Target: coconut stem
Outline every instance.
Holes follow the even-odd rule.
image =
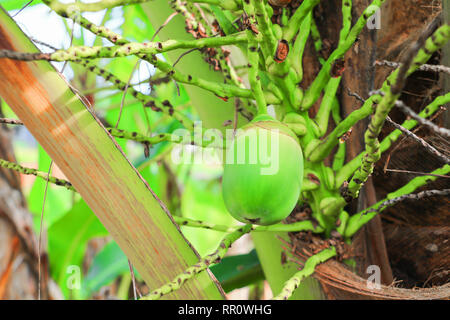
[[[275,297],[274,296],[274,300],[285,300],[289,299],[300,284],[302,280],[314,273],[316,266],[330,259],[336,255],[336,250],[334,247],[332,247],[325,249],[318,253],[308,258],[305,263],[304,268],[298,272],[291,278],[285,283],[285,285],[281,291],[280,294]]]
[[[170,282],[157,289],[153,290],[150,294],[140,299],[142,300],[156,300],[167,294],[179,289],[186,281],[192,278],[197,274],[207,269],[212,264],[218,263],[224,257],[231,245],[245,234],[251,231],[251,225],[246,225],[226,235],[220,243],[217,249],[212,253],[208,255],[199,262],[185,270],[183,273],[175,277],[172,282]]]
[[[260,32],[249,27],[247,31],[248,44],[247,51],[249,65],[248,63],[249,70],[248,72],[251,89],[257,105],[257,114],[262,115],[267,114],[267,105],[262,88],[259,73],[259,64],[260,60],[259,45],[258,36],[262,36]],[[256,25],[255,12],[254,5],[253,7],[252,2],[247,3],[244,1],[243,3],[245,11],[248,16],[250,26],[251,25]]]

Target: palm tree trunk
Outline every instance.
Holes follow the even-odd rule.
[[[39,286],[38,253],[37,237],[32,228],[32,216],[28,210],[21,190],[20,175],[13,171],[5,169],[0,169],[0,299],[37,299]],[[0,157],[9,161],[15,161],[12,145],[11,144],[12,132],[4,126],[0,126]],[[50,297],[49,292],[49,286],[47,256],[44,249],[41,253],[42,266],[41,264],[41,279],[40,283],[41,299],[47,299]]]

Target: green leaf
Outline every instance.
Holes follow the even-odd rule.
[[[75,288],[68,288],[67,283],[67,279],[70,275],[69,273],[70,267],[75,266],[81,269],[82,262],[88,241],[95,237],[102,237],[108,235],[107,231],[84,201],[80,200],[73,207],[70,211],[57,221],[48,229],[49,249],[48,251],[49,255],[51,274],[60,287],[66,297],[69,297],[70,290],[75,297],[79,295],[79,291]]]
[[[119,276],[130,271],[129,270],[128,259],[115,241],[111,241],[103,247],[103,249],[95,256],[91,265],[84,279],[82,287],[83,297],[86,298],[90,297],[93,293],[98,291],[102,287],[110,284]]]
[[[63,216],[71,207],[73,192],[62,187],[53,185],[51,183],[48,185],[43,218],[44,217],[45,226],[49,227],[57,220]],[[36,178],[27,199],[30,211],[33,213],[33,221],[35,230],[39,230],[46,183],[45,179]],[[43,148],[39,145],[38,150],[38,169],[44,172],[48,172],[51,160]],[[52,175],[55,175],[56,170],[55,169],[56,167],[53,163]]]
[[[106,69],[112,73],[122,81],[128,83],[130,77],[133,70],[138,59],[132,55],[128,57],[123,57],[106,60],[101,60],[108,62],[105,64],[100,66]],[[136,76],[137,71],[136,69],[135,74]],[[134,81],[134,76],[133,79]]]
[[[224,290],[228,292],[235,289],[244,287],[257,281],[265,279],[264,274],[257,255],[256,250],[253,249],[250,253],[225,257],[220,263],[211,267],[211,270],[221,284]]]
[[[43,99],[26,99],[26,106],[29,111],[28,117],[33,125],[33,133],[41,132],[40,141],[47,149],[52,147],[52,141],[58,141],[58,133],[53,130],[44,130],[48,124],[36,115],[43,106],[58,129],[66,117],[72,120],[67,122],[72,130],[66,130],[68,135],[78,142],[77,146],[59,149],[55,156],[67,175],[78,181],[76,185],[85,189],[82,193],[86,200],[93,208],[97,208],[96,213],[104,221],[113,221],[107,224],[117,241],[139,269],[149,287],[154,287],[182,272],[189,265],[195,264],[199,259],[163,209],[121,153],[87,109],[49,63],[29,63],[36,83],[47,89],[39,94],[54,97],[51,109]],[[51,267],[62,290],[68,292],[67,284],[74,284],[64,281],[68,268],[79,267],[85,250],[87,240],[95,236],[105,235],[106,231],[83,203],[81,210],[77,207],[51,226],[49,231]],[[182,287],[170,295],[171,298],[221,299],[222,295],[207,272],[201,272]],[[1,27],[25,53],[34,49],[31,43],[10,18],[0,10]],[[144,221],[144,229],[139,226],[134,230],[128,227],[134,221]],[[92,161],[75,161],[86,156],[86,151],[92,155]],[[12,85],[16,90],[8,95],[15,102],[13,95],[21,95],[16,85]],[[149,250],[154,245],[159,243],[164,250]],[[99,170],[90,170],[89,164],[93,164]],[[119,201],[123,206],[114,206],[114,201]],[[148,235],[147,230],[151,231],[151,241]],[[102,188],[96,188],[96,184],[101,184]],[[17,79],[10,78],[15,84]]]
[[[9,118],[17,118],[17,117],[13,111],[7,104],[4,100],[0,100],[1,101],[0,106],[0,110],[2,114],[2,117]]]
[[[151,40],[154,33],[154,29],[150,21],[141,6],[125,6],[123,10],[124,21],[127,21],[121,27],[123,31],[123,36],[128,39],[139,42],[147,42]],[[169,100],[174,107],[187,103],[189,98],[183,85],[179,84],[177,89],[175,82],[171,81],[167,84],[163,83],[153,88],[155,90],[156,94],[160,101]],[[134,66],[135,61],[132,66],[126,66],[126,70],[128,70],[128,76]],[[120,66],[125,69],[123,62]],[[154,41],[158,41],[158,37],[154,40]],[[163,56],[167,59],[167,55]],[[116,73],[112,69],[112,73]],[[178,89],[180,93],[178,96]],[[118,58],[113,60],[119,60]]]
[[[221,189],[221,185],[218,180],[206,180],[195,179],[191,177],[186,184],[181,201],[181,208],[182,216],[196,220],[209,221],[213,223],[234,226],[237,222],[228,212],[223,201]],[[216,249],[224,235],[223,232],[212,230],[200,230],[193,228],[181,226],[182,232],[197,250],[201,256],[208,254]],[[208,171],[206,166],[194,166],[192,169],[193,177],[198,169],[198,175],[207,175]]]
[[[216,5],[210,5],[212,11],[213,11],[214,15],[217,20],[219,24],[219,25],[226,35],[230,35],[231,34],[236,33],[239,31],[235,26],[229,18],[230,14],[225,14],[230,12],[226,11]]]
[[[144,112],[144,108],[142,104],[131,97],[131,94],[127,94],[120,119],[119,128],[126,128],[127,131],[134,131],[139,132],[145,134],[147,130],[147,125],[145,116]],[[106,121],[112,126],[116,124],[120,111],[120,106],[123,94],[121,93],[115,95],[102,103],[107,103],[110,107],[106,112],[105,117]],[[148,112],[149,119],[152,120],[152,116],[150,112]]]
[[[189,97],[184,87],[180,84],[178,84],[178,89],[176,83],[172,81],[166,83],[162,83],[155,87],[155,95],[160,101],[169,100],[174,107],[180,106],[189,102]],[[178,96],[178,90],[180,94]]]
[[[154,33],[154,29],[147,16],[140,6],[127,6],[123,7],[123,11],[124,23],[122,26],[123,34],[124,37],[133,41],[141,42],[150,40]]]

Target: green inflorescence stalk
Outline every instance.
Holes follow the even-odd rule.
[[[400,202],[407,200],[420,200],[427,197],[442,196],[448,196],[450,193],[450,189],[444,189],[442,190],[427,190],[420,192],[416,194],[408,194],[402,195],[398,197],[385,200],[380,202],[375,206],[371,208],[365,210],[359,213],[361,216],[366,215],[373,212],[375,213],[379,213],[383,210]]]
[[[263,232],[267,231],[272,232],[291,232],[310,231],[314,233],[320,233],[324,230],[319,226],[315,226],[311,221],[307,220],[308,221],[301,221],[290,224],[277,224],[269,226],[259,226],[253,225],[250,231]],[[0,166],[4,168],[16,171],[28,175],[33,175],[39,177],[59,186],[63,186],[72,191],[76,191],[69,181],[50,176],[46,173],[37,170],[32,168],[27,168],[15,163],[0,159]],[[118,138],[123,138],[137,141],[138,142],[147,142],[153,144],[155,144],[163,141],[180,142],[180,138],[169,134],[164,134],[153,137],[147,137],[134,132],[129,132],[113,128],[106,129],[114,136]],[[240,228],[220,225],[204,221],[200,221],[176,216],[174,216],[174,220],[180,225],[185,226],[208,229],[225,232],[233,232]]]
[[[274,56],[277,45],[277,40],[274,34],[273,29],[272,23],[268,15],[265,5],[265,1],[259,0],[250,0],[250,4],[254,9],[255,18],[258,25],[258,31],[262,33],[262,37],[264,40],[261,44],[266,59],[269,56]]]
[[[317,162],[321,161],[326,158],[331,151],[339,142],[339,138],[349,131],[357,122],[367,117],[373,112],[373,108],[374,100],[379,99],[379,96],[372,96],[371,98],[367,99],[363,106],[359,109],[352,112],[336,126],[330,134],[309,154],[305,155],[309,161],[313,162]]]
[[[423,48],[421,48],[415,57],[407,71],[406,70],[405,76],[408,76],[419,69],[421,65],[425,64],[431,57],[434,53],[442,48],[450,39],[450,24],[444,24],[435,31],[425,42]],[[392,83],[396,79],[398,74],[402,68],[401,64],[387,79],[384,83],[381,90],[385,92],[391,87]]]
[[[71,3],[62,3],[56,0],[42,0],[43,3],[49,6],[58,13],[68,12],[72,11],[81,12],[94,12],[112,8],[124,5],[128,5],[147,2],[151,0],[104,0],[91,3],[86,3],[78,1]]]
[[[446,128],[442,127],[440,127],[432,122],[428,120],[421,117],[417,114],[409,107],[399,100],[399,101],[396,102],[396,107],[398,107],[404,113],[408,116],[419,122],[422,125],[426,126],[438,134],[439,134],[447,138],[450,138],[450,130]]]
[[[219,36],[220,31],[223,31],[225,35],[233,34],[238,32],[236,28],[231,32],[226,32],[223,30],[214,30],[215,28],[206,19],[203,9],[199,6],[194,4],[189,4],[187,7],[181,0],[177,0],[172,3],[173,8],[185,18],[186,24],[191,24],[194,30],[199,30],[199,28],[203,28],[207,37]],[[215,71],[221,71],[224,76],[224,82],[227,83],[230,79],[233,84],[244,89],[245,87],[242,80],[238,77],[235,69],[231,62],[231,61],[225,53],[228,49],[221,48],[221,50],[217,50],[213,57],[217,65],[213,66]],[[210,4],[210,8],[215,15],[217,20],[221,20],[221,16],[224,15],[223,9],[214,4]],[[211,58],[207,53],[205,59],[210,60]],[[223,29],[221,24],[218,21],[219,26]],[[239,48],[243,45],[237,45]]]
[[[295,37],[299,30],[303,20],[311,13],[315,6],[319,4],[321,0],[304,0],[300,6],[295,12],[293,16],[290,19],[288,25],[284,28],[283,33],[283,38],[289,42]]]
[[[387,207],[384,203],[388,200],[400,197],[404,195],[410,194],[420,187],[428,183],[436,180],[438,176],[427,175],[414,178],[401,188],[393,192],[388,194],[386,198],[380,201],[376,204],[364,210],[359,213],[354,215],[349,219],[347,227],[345,231],[345,237],[349,238],[355,234],[359,229],[367,223],[379,213]],[[436,170],[431,173],[435,175],[446,175],[450,173],[450,165],[445,164],[443,167]]]
[[[318,53],[319,55],[323,48],[323,42],[321,38],[321,36],[314,18],[312,16],[310,28],[311,28],[311,37],[314,44],[314,47],[317,53]],[[322,64],[322,66],[325,62],[324,58],[321,56],[318,57],[320,64]]]
[[[28,175],[32,175],[36,176],[56,185],[65,187],[69,190],[76,191],[75,189],[69,181],[51,176],[48,175],[48,173],[39,171],[35,169],[31,168],[24,167],[16,163],[12,162],[2,159],[0,159],[0,167],[16,171],[23,174]]]
[[[155,65],[156,67],[165,72],[175,80],[184,83],[191,84],[210,91],[214,93],[218,96],[226,99],[233,96],[245,98],[254,98],[251,90],[246,89],[233,85],[225,84],[221,84],[194,77],[190,75],[184,75],[178,71],[177,71],[169,64],[159,59],[155,55],[137,54],[137,56]],[[101,37],[103,37],[118,45],[125,46],[130,43],[118,34],[104,27],[99,27],[85,18],[65,11],[56,12],[63,17],[70,18],[95,34]],[[277,104],[281,101],[269,92],[266,94],[269,103]]]
[[[363,152],[349,162],[344,165],[336,174],[336,184],[340,185],[352,175],[354,171],[356,171],[360,164],[363,156]],[[448,93],[443,96],[439,96],[431,103],[422,110],[418,115],[424,118],[429,117],[438,111],[440,107],[450,102],[450,93]],[[384,152],[390,148],[391,146],[403,133],[399,130],[395,130],[386,137],[383,140],[380,144],[380,151]],[[416,120],[411,119],[403,122],[401,126],[411,131],[418,123]]]
[[[319,97],[322,90],[328,82],[331,76],[330,73],[333,63],[338,59],[342,58],[355,42],[358,36],[366,25],[368,20],[380,7],[386,0],[374,0],[365,10],[354,26],[350,30],[345,40],[341,42],[337,48],[332,53],[323,66],[319,73],[305,93],[304,99],[301,108],[303,110],[307,110],[312,107]]]
[[[337,77],[335,78],[331,78],[326,86],[321,104],[316,116],[315,122],[316,122],[319,128],[319,135],[322,136],[325,134],[328,128],[331,110],[333,106],[333,103],[337,102],[336,94],[340,84],[341,77]]]
[[[175,277],[171,282],[166,284],[159,288],[154,290],[148,295],[140,299],[142,300],[156,300],[160,298],[164,295],[168,294],[180,288],[185,282],[193,277],[197,274],[205,270],[212,264],[217,263],[223,258],[230,247],[233,243],[245,234],[251,231],[251,225],[245,225],[230,233],[226,235],[220,243],[217,249],[212,253],[208,255],[204,258],[198,263],[192,266],[187,269],[181,274]]]
[[[62,3],[56,0],[42,0],[45,4],[49,6],[55,11],[59,14],[68,12],[72,11],[79,12],[94,12],[116,7],[120,6],[144,3],[152,0],[103,0],[91,3],[86,3],[77,1],[72,3]],[[204,3],[218,5],[225,9],[232,10],[238,10],[241,6],[241,2],[238,0],[187,0],[188,2],[199,3]]]
[[[325,249],[318,253],[312,256],[307,259],[302,270],[296,273],[293,277],[288,280],[279,295],[273,298],[275,300],[285,300],[289,299],[300,284],[305,278],[313,274],[315,270],[316,266],[330,259],[336,255],[336,250],[333,246],[329,248]]]
[[[232,11],[237,11],[241,9],[242,9],[242,1],[240,0],[187,0],[187,2],[196,3],[203,3],[207,4],[220,6],[221,8]]]
[[[253,41],[249,43],[248,55],[249,63],[249,80],[251,88],[252,88],[253,94],[256,100],[257,108],[258,115],[267,114],[267,106],[265,98],[262,90],[261,83],[259,80],[258,70],[259,70],[258,66],[259,60],[259,54],[257,50],[257,41]]]
[[[413,61],[411,66],[406,65],[401,67],[388,77],[383,88],[384,95],[378,105],[365,134],[365,150],[360,168],[356,171],[348,186],[348,195],[354,198],[358,196],[360,189],[373,171],[374,163],[380,159],[381,155],[380,145],[378,140],[378,136],[384,124],[386,118],[391,109],[395,106],[395,103],[400,96],[406,77],[418,69],[419,66],[427,61],[431,57],[432,53],[440,49],[450,38],[450,25],[443,25],[430,37],[426,40],[424,48],[419,51]],[[402,75],[402,68],[408,68]]]
[[[149,61],[162,71],[166,72],[177,81],[188,84],[195,85],[206,90],[213,92],[217,95],[223,97],[235,97],[252,98],[251,91],[234,85],[226,84],[220,84],[188,75],[183,75],[169,64],[157,58],[152,54],[183,48],[195,48],[212,47],[211,42],[206,40],[212,40],[219,46],[226,44],[234,44],[240,42],[232,40],[233,35],[226,41],[220,41],[220,39],[225,39],[225,37],[207,38],[196,40],[180,42],[173,40],[169,40],[163,43],[159,42],[155,43],[129,43],[119,46],[101,47],[103,46],[89,47],[72,47],[66,50],[59,50],[51,54],[39,53],[23,53],[6,50],[0,50],[0,58],[6,58],[27,61],[41,60],[54,61],[67,61],[78,62],[82,59],[111,58],[122,57],[132,55],[151,57]],[[272,95],[268,94],[269,99],[273,103],[279,103],[278,99]],[[244,33],[240,33],[237,38],[247,41]],[[166,48],[163,44],[167,44]],[[194,43],[198,42],[198,45]]]
[[[444,162],[448,164],[450,163],[450,158],[448,157],[444,154],[439,151],[423,139],[418,136],[395,122],[388,116],[386,119],[387,122],[394,127],[399,130],[403,133],[408,137],[420,144],[426,151],[441,159]]]
[[[235,97],[237,101],[249,105],[255,100],[258,114],[267,114],[267,105],[275,105],[276,115],[297,132],[305,157],[305,176],[300,202],[308,202],[319,226],[309,220],[289,224],[229,226],[179,217],[173,219],[181,226],[209,229],[227,233],[217,249],[168,283],[142,299],[157,299],[180,288],[185,282],[221,259],[233,242],[247,232],[291,232],[308,231],[329,237],[332,230],[336,230],[348,241],[365,224],[386,207],[408,198],[420,198],[425,195],[440,195],[449,193],[427,191],[416,195],[409,194],[437,177],[426,176],[416,178],[375,205],[351,217],[343,208],[347,204],[339,189],[346,180],[352,178],[345,190],[346,196],[357,197],[360,189],[371,173],[376,161],[403,133],[396,129],[379,144],[378,137],[390,111],[396,103],[406,78],[430,58],[450,37],[450,26],[444,24],[426,41],[423,49],[417,52],[415,58],[393,72],[384,82],[379,94],[373,94],[360,108],[341,120],[339,101],[336,96],[341,82],[341,69],[334,68],[356,41],[369,19],[386,0],[373,0],[352,27],[352,0],[342,0],[342,26],[337,47],[326,60],[319,56],[322,68],[305,93],[300,85],[303,79],[303,56],[307,41],[311,37],[317,52],[321,51],[323,45],[312,11],[321,0],[304,0],[289,19],[289,10],[281,9],[281,26],[272,22],[273,7],[264,0],[202,0],[172,1],[172,9],[184,17],[188,31],[197,39],[141,43],[131,42],[105,27],[96,25],[81,15],[82,12],[98,11],[119,6],[143,3],[149,0],[107,0],[87,3],[76,0],[72,3],[44,0],[42,1],[62,17],[69,18],[91,32],[112,42],[113,46],[80,46],[48,53],[27,54],[0,50],[0,56],[26,61],[37,60],[70,61],[84,65],[88,70],[113,83],[113,87],[123,91],[129,90],[130,94],[145,106],[174,118],[190,131],[195,131],[193,121],[178,111],[167,100],[162,102],[136,90],[108,71],[98,67],[87,59],[123,57],[133,55],[154,65],[167,79],[201,88],[224,100]],[[224,72],[225,82],[221,83],[199,78],[191,74],[182,72],[174,67],[184,54],[200,49],[215,70]],[[288,299],[305,278],[313,274],[317,265],[335,256],[336,248],[330,247],[307,259],[303,269],[286,282],[282,291],[274,299]],[[186,143],[186,137],[194,144],[204,147],[212,146],[215,141],[198,143],[192,136],[181,136],[165,133],[148,136],[115,128],[108,128],[112,136],[151,145],[162,142]],[[345,138],[356,123],[373,114],[365,137],[365,151],[345,164]],[[242,51],[250,87],[246,88],[243,80],[238,77],[225,51],[212,49],[231,45]],[[418,116],[427,117],[436,112],[442,104],[450,102],[450,92],[432,102]],[[6,162],[0,159],[1,166],[47,179],[47,174]],[[156,55],[167,51],[187,49],[173,65]],[[308,110],[318,101],[323,92],[322,101],[314,119],[310,118]],[[409,130],[424,120],[406,120],[402,126]],[[339,143],[331,168],[324,161]],[[70,182],[50,177],[48,181],[71,188]],[[331,117],[337,126],[325,137]],[[447,165],[432,174],[447,174],[450,169]],[[218,19],[211,24],[211,15]],[[240,106],[236,103],[236,115]]]
[[[328,128],[328,124],[332,107],[333,107],[333,104],[339,103],[337,99],[336,94],[340,84],[342,77],[340,74],[339,76],[331,78],[326,86],[323,98],[315,120],[319,128],[319,133],[322,137],[326,132]],[[352,17],[351,13],[352,9],[352,0],[342,0],[342,16],[343,24],[342,28],[340,32],[339,43],[338,45],[342,44],[346,39],[351,28],[351,23]]]
[[[310,231],[314,233],[321,233],[325,230],[319,226],[314,225],[314,223],[308,220],[286,224],[281,223],[268,226],[262,226],[252,225],[251,232],[293,232]],[[178,216],[174,216],[174,219],[179,225],[197,228],[201,228],[225,232],[231,232],[235,230],[240,227],[232,227],[223,225],[219,225],[211,222],[195,220]]]
[[[21,120],[15,119],[4,118],[0,118],[0,124],[18,125],[23,125],[23,122]]]
[[[235,231],[238,227],[223,225],[218,224],[206,221],[196,220],[178,216],[173,216],[175,222],[181,226],[191,227],[194,228],[200,228],[209,230],[213,230],[223,232],[230,233]]]
[[[267,114],[267,105],[262,88],[260,78],[258,74],[259,68],[259,62],[260,58],[259,53],[259,42],[257,36],[261,36],[261,34],[255,34],[255,30],[249,29],[247,30],[248,46],[247,50],[248,64],[249,69],[248,72],[249,80],[252,91],[256,101],[258,115]],[[244,0],[244,9],[247,13],[250,25],[256,23],[255,13],[255,9],[252,2],[246,3]]]
[[[301,82],[303,78],[303,63],[302,59],[306,44],[311,32],[311,23],[313,19],[311,11],[303,20],[300,29],[299,33],[292,48],[290,55],[288,57],[291,66],[293,67],[297,74],[298,82]]]
[[[346,150],[346,142],[344,141],[340,141],[338,148],[335,154],[334,153],[332,168],[334,172],[336,172],[342,168],[345,162]],[[339,103],[334,103],[332,106],[332,111],[331,109],[333,119],[336,125],[340,124],[342,120],[340,114],[340,108]]]
[[[365,151],[360,168],[355,173],[351,181],[349,182],[347,194],[353,198],[357,197],[362,186],[367,180],[370,175],[372,174],[375,162],[379,160],[381,156],[381,153],[378,138],[377,138],[380,133],[388,113],[389,113],[395,102],[401,94],[394,94],[389,90],[377,106],[376,111],[370,122],[367,130],[364,135],[365,145]]]
[[[197,142],[194,136],[185,137],[167,133],[160,133],[150,137],[136,132],[131,132],[115,128],[107,128],[108,132],[113,136],[117,138],[122,138],[152,145],[166,141],[174,143],[184,144],[195,145],[202,147],[213,147],[216,141],[202,141],[200,145],[195,142]],[[225,148],[225,144],[223,141],[219,144],[221,148]]]
[[[146,107],[150,107],[154,111],[159,111],[163,112],[177,120],[185,127],[188,129],[193,130],[194,126],[193,122],[189,118],[178,111],[177,112],[168,100],[161,102],[160,101],[142,93],[129,86],[128,90],[134,98],[135,98],[139,101]],[[94,64],[83,60],[75,61],[75,62],[85,66],[88,70],[95,73],[103,78],[107,81],[111,82],[114,86],[120,90],[124,91],[127,86],[128,85],[110,72],[97,66]]]
[[[192,75],[186,75],[177,70],[170,64],[159,59],[153,56],[147,60],[154,65],[159,69],[167,73],[171,77],[175,80],[181,83],[193,85],[212,92],[218,96],[227,99],[231,97],[254,98],[254,94],[251,90],[239,87],[235,85],[226,84],[222,84],[198,78]],[[279,104],[281,101],[268,91],[265,95],[270,103]]]
[[[241,32],[229,36],[205,38],[184,41],[174,40],[169,40],[162,42],[144,42],[146,43],[130,42],[122,45],[108,46],[73,46],[65,50],[61,49],[49,54],[42,54],[38,55],[34,53],[30,54],[13,52],[6,50],[0,50],[0,57],[6,57],[13,59],[29,61],[33,60],[62,61],[75,61],[81,59],[111,58],[124,57],[132,55],[151,55],[178,49],[199,49],[209,47],[218,47],[226,45],[234,45],[240,43],[247,43],[247,38],[245,32]]]

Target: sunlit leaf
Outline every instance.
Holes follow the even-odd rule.
[[[81,269],[81,265],[88,241],[95,237],[100,237],[108,235],[107,231],[84,201],[80,200],[73,207],[70,211],[52,225],[48,230],[49,247],[48,249],[51,274],[67,298],[71,290],[74,296],[78,296],[80,288],[69,288],[67,280],[71,273],[73,267]]]
[[[221,28],[227,36],[228,35],[235,33],[239,31],[236,27],[232,22],[234,20],[230,12],[228,11],[224,11],[223,9],[216,5],[210,5],[211,9]]]
[[[59,186],[56,186],[50,183],[48,185],[43,216],[45,225],[48,227],[50,226],[70,209],[72,203],[73,191],[68,190]],[[28,200],[29,208],[33,214],[35,230],[39,230],[41,215],[43,204],[46,185],[46,181],[44,179],[36,178],[27,199]],[[44,172],[48,172],[50,166],[51,160],[50,158],[40,145],[38,148],[38,169]],[[53,163],[52,176],[56,171],[55,166]]]
[[[155,94],[161,101],[168,100],[171,102],[174,107],[180,106],[189,102],[189,96],[184,88],[181,84],[177,84],[173,81],[169,81],[168,83],[162,83],[155,87]]]
[[[90,267],[84,279],[82,287],[83,297],[88,297],[99,290],[102,287],[110,284],[119,276],[127,272],[130,272],[127,258],[115,241],[111,241],[102,248],[94,258]]]
[[[220,263],[211,267],[211,270],[226,292],[243,287],[260,280],[264,279],[264,275],[255,249],[250,252],[251,253],[224,257]]]
[[[146,41],[150,41],[154,33],[154,30],[148,18],[140,6],[125,6],[123,9],[124,23],[121,27],[123,31],[123,36],[129,40],[141,42]]]
[[[236,222],[227,211],[221,193],[221,184],[216,180],[209,180],[189,179],[183,193],[181,206],[182,216],[196,220],[209,221],[217,224],[233,226]],[[210,253],[217,248],[224,233],[212,230],[200,230],[188,227],[182,227],[182,231],[195,248],[203,255]],[[203,173],[207,172],[206,169]]]

